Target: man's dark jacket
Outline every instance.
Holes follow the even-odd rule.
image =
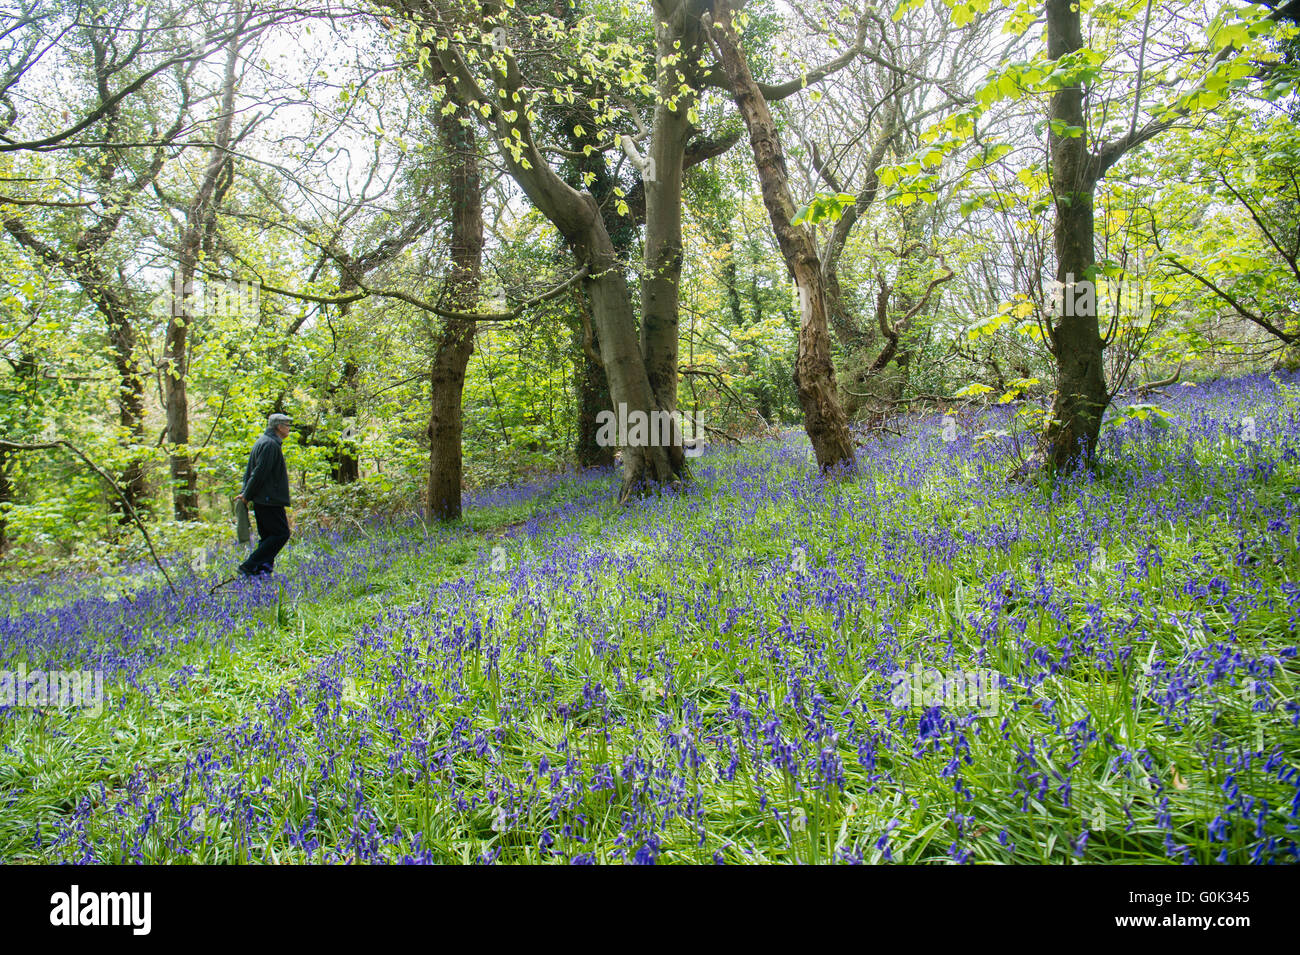
[[[249,504],[268,506],[289,506],[291,502],[287,469],[281,446],[281,440],[273,427],[269,427],[254,443],[245,472],[243,486],[243,496]]]

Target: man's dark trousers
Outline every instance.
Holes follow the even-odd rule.
[[[269,573],[273,570],[274,559],[290,538],[290,530],[285,507],[255,504],[253,508],[259,537],[259,543],[247,560],[239,568],[240,572],[249,575],[257,575]]]

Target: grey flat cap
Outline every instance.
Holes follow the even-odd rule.
[[[288,426],[292,424],[290,416],[280,413],[273,413],[268,418],[268,427],[276,427],[282,425]]]

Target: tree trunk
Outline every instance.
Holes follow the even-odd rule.
[[[338,484],[355,483],[359,478],[359,461],[357,447],[354,439],[344,436],[331,452],[332,478]],[[355,359],[349,356],[344,361],[341,387],[347,391],[344,405],[339,409],[342,418],[355,420],[359,412],[356,397],[359,381],[360,369]],[[339,307],[342,314],[346,314],[350,309],[350,303],[345,303]]]
[[[635,318],[623,263],[619,260],[594,197],[570,186],[556,174],[534,142],[528,94],[514,56],[507,51],[496,56],[490,71],[500,96],[485,93],[467,64],[451,45],[433,52],[452,82],[457,101],[487,108],[500,161],[536,208],[555,226],[572,250],[577,264],[585,270],[584,285],[591,302],[593,328],[599,339],[600,356],[609,382],[612,405],[617,412],[642,413],[651,421],[660,412],[636,334]],[[671,463],[668,446],[649,444],[624,447],[621,501],[655,484],[678,483],[684,475]],[[469,111],[472,119],[481,115],[477,109]],[[500,102],[509,102],[511,109],[502,108]],[[407,0],[417,10],[421,5]]]
[[[739,275],[734,236],[729,222],[723,225],[723,243],[729,249],[723,264],[723,279],[726,284],[726,293],[729,313],[733,324],[737,329],[746,327],[740,292],[738,287]]]
[[[1056,212],[1054,240],[1062,313],[1050,332],[1057,369],[1056,391],[1049,421],[1042,438],[1043,456],[1052,468],[1067,468],[1095,454],[1103,414],[1109,403],[1103,360],[1104,345],[1099,328],[1095,294],[1084,294],[1078,283],[1095,281],[1094,202],[1097,174],[1088,146],[1082,87],[1076,85],[1057,90],[1051,94],[1050,116],[1057,131],[1048,131]],[[1083,48],[1080,9],[1069,0],[1047,0],[1048,55],[1055,60]],[[1072,137],[1064,132],[1065,125],[1084,131]]]
[[[431,372],[430,414],[427,431],[430,442],[427,499],[430,516],[442,521],[458,520],[461,515],[462,477],[463,389],[467,364],[474,348],[474,322],[446,317],[435,351]],[[448,298],[454,311],[472,311],[478,304],[484,236],[480,167],[477,140],[473,125],[461,123],[457,112],[439,116],[439,138],[448,164],[446,194],[451,224],[451,270],[448,280]]]
[[[344,356],[340,383],[328,389],[330,403],[336,408],[341,418],[352,420],[354,433],[348,434],[346,427],[342,435],[328,437],[320,443],[325,447],[331,470],[331,479],[337,484],[355,483],[359,478],[358,436],[355,432],[356,420],[359,410],[356,397],[359,384],[360,368],[352,353]],[[371,257],[359,259],[349,257],[340,259],[339,295],[344,296],[358,289],[361,273],[371,265]],[[352,302],[344,302],[339,305],[339,325],[346,327],[346,320],[351,311]],[[345,392],[341,407],[336,399],[340,390]]]
[[[107,323],[109,341],[119,382],[117,403],[119,424],[130,456],[119,481],[127,507],[123,507],[123,502],[115,499],[110,503],[110,511],[118,515],[121,524],[130,524],[130,509],[143,514],[147,509],[147,489],[146,474],[139,450],[145,439],[144,427],[145,417],[144,375],[136,354],[137,334],[126,307],[115,295],[94,295]]]
[[[795,384],[805,424],[820,470],[826,471],[839,466],[854,467],[854,450],[845,415],[839,402],[828,331],[825,288],[814,239],[806,227],[792,225],[795,209],[789,186],[789,178],[780,140],[769,109],[750,71],[735,34],[727,0],[718,0],[714,7],[714,32],[736,104],[747,126],[764,201],[784,260],[798,287],[801,314],[795,374]]]
[[[578,409],[577,432],[575,440],[575,457],[581,468],[610,467],[614,464],[614,448],[598,441],[599,423],[602,412],[610,412],[609,385],[603,367],[587,353],[586,332],[581,325],[575,329],[574,350],[574,380]],[[593,328],[591,338],[591,347],[598,353],[599,343]],[[579,308],[586,309],[583,293],[579,290]],[[589,315],[583,322],[590,323]]]
[[[14,499],[14,492],[10,475],[11,457],[8,451],[0,450],[0,554],[4,553],[8,546],[7,525],[7,512]]]
[[[472,323],[448,319],[438,343],[431,372],[430,414],[428,428],[430,447],[427,496],[431,517],[441,521],[455,521],[461,516],[462,480],[463,390],[466,366],[473,349],[474,332]]]
[[[574,448],[575,458],[581,467],[613,467],[615,447],[602,443],[598,438],[602,414],[611,411],[608,379],[599,360],[599,336],[592,323],[589,304],[584,290],[577,289],[574,298],[582,317],[574,335],[574,375],[578,409]],[[601,209],[605,225],[620,261],[628,262],[636,239],[636,229],[628,219],[619,215],[614,190],[621,183],[611,173],[602,153],[593,150],[590,156],[584,155],[577,162],[570,185],[577,189],[586,180]],[[582,154],[586,145],[599,146],[590,130],[579,136],[575,129],[590,120],[581,112],[571,111],[565,114],[562,125],[570,133],[572,153]]]
[[[575,253],[580,261],[586,263],[590,274],[585,283],[592,303],[593,323],[599,336],[600,354],[610,386],[610,396],[618,418],[625,407],[629,421],[634,412],[642,412],[648,421],[655,421],[660,409],[649,381],[645,365],[636,337],[630,291],[594,202],[589,194],[582,194],[588,209],[585,228],[573,233]],[[623,445],[623,474],[619,498],[624,502],[655,485],[676,484],[684,477],[682,469],[676,466],[670,452],[675,448],[680,459],[681,446],[661,443]]]
[[[683,261],[681,225],[683,168],[691,126],[687,114],[696,101],[694,66],[699,60],[703,45],[702,27],[695,4],[657,0],[654,5],[656,14],[656,75],[657,97],[649,151],[650,164],[644,177],[646,220],[641,298],[641,342],[649,381],[659,408],[677,416],[680,281]],[[685,471],[684,450],[679,440],[668,448],[674,472]]]
[[[174,516],[179,521],[198,520],[198,500],[197,477],[188,448],[190,434],[187,386],[190,331],[194,324],[193,294],[200,253],[210,243],[215,228],[217,207],[231,181],[232,161],[229,148],[232,137],[240,33],[236,28],[228,44],[220,107],[214,131],[214,136],[197,189],[186,211],[186,225],[179,242],[178,265],[162,356],[162,372]],[[242,15],[242,4],[237,4],[234,13],[236,20]]]
[[[187,386],[189,348],[188,333],[192,320],[193,311],[186,303],[193,290],[194,263],[183,263],[173,288],[171,315],[165,332],[162,361],[167,440],[170,447],[169,466],[173,498],[173,513],[177,521],[192,521],[198,518],[197,476],[187,449],[190,437]]]

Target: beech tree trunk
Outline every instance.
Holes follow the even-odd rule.
[[[584,289],[576,289],[574,296],[576,307],[581,313],[579,326],[575,328],[573,342],[575,391],[578,405],[574,451],[576,460],[581,467],[613,467],[616,448],[600,442],[598,435],[602,412],[612,412],[608,379],[599,360],[599,336],[591,321],[590,306]],[[601,152],[594,151],[599,144],[592,130],[584,129],[590,117],[582,112],[570,110],[563,113],[562,125],[570,136],[572,153],[582,155],[586,146],[593,146],[592,155],[584,155],[574,164],[570,185],[577,188],[586,180],[601,209],[607,231],[621,261],[629,261],[636,238],[636,229],[628,217],[619,216],[614,189],[621,184],[608,167]],[[579,126],[584,128],[583,135],[576,132]]]
[[[626,406],[629,419],[637,410],[653,421],[660,409],[650,382],[635,332],[635,321],[629,288],[593,199],[586,192],[581,196],[585,212],[582,227],[570,234],[577,260],[586,264],[589,274],[586,284],[592,305],[593,323],[599,337],[600,355],[609,382],[611,399],[615,409]],[[685,477],[682,467],[674,465],[673,445],[648,444],[623,446],[623,476],[620,489],[620,501],[626,501],[655,485],[676,484]],[[681,460],[681,449],[678,444],[676,459]]]
[[[789,176],[779,137],[769,107],[750,71],[736,37],[727,0],[714,3],[714,33],[735,101],[747,127],[764,200],[780,250],[799,290],[801,314],[795,375],[795,384],[805,424],[820,470],[826,471],[836,467],[852,468],[856,460],[846,417],[839,402],[828,329],[825,286],[814,240],[807,227],[791,225],[796,209],[789,189]]]
[[[646,220],[641,298],[641,342],[649,381],[659,408],[676,416],[677,411],[680,283],[683,257],[681,226],[683,169],[691,126],[687,115],[696,100],[697,83],[696,68],[704,47],[699,7],[679,0],[655,0],[656,26],[656,77],[657,97],[648,156],[650,164],[644,177]],[[683,446],[676,441],[669,449],[672,469],[679,473],[685,470]]]
[[[501,53],[491,73],[502,97],[485,93],[467,64],[450,44],[434,53],[451,80],[458,101],[488,108],[499,159],[536,208],[559,230],[585,274],[583,282],[591,303],[593,328],[599,340],[599,353],[609,382],[611,403],[616,410],[625,405],[629,416],[638,411],[652,421],[659,408],[636,333],[635,316],[626,277],[594,197],[571,187],[554,172],[534,142],[528,107],[529,98],[513,56]],[[671,461],[668,446],[624,446],[620,500],[624,501],[652,486],[679,483],[684,474]],[[505,144],[518,143],[518,153]],[[418,11],[421,4],[405,0]],[[509,111],[499,103],[510,102]]]
[[[1095,280],[1095,247],[1094,198],[1098,175],[1097,163],[1088,147],[1082,87],[1077,85],[1052,92],[1049,114],[1057,131],[1049,131],[1049,147],[1052,165],[1051,178],[1055,199],[1054,247],[1057,261],[1056,279],[1062,289],[1063,313],[1051,328],[1052,348],[1057,363],[1056,390],[1049,421],[1042,439],[1044,460],[1053,468],[1067,468],[1095,454],[1103,416],[1110,400],[1105,380],[1104,349],[1094,295],[1077,297],[1078,283]],[[1069,0],[1046,0],[1049,57],[1056,59],[1083,48],[1080,9]],[[1073,136],[1066,134],[1066,125],[1084,132]]]

